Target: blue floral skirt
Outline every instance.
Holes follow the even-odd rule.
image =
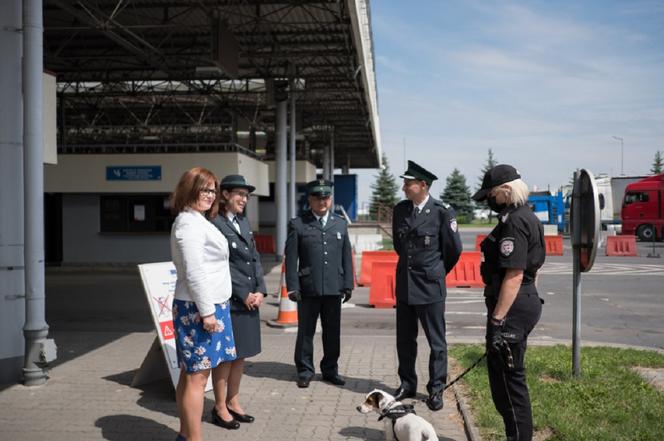
[[[195,372],[217,367],[221,362],[234,361],[237,357],[230,315],[230,308],[229,303],[215,304],[215,316],[220,327],[220,331],[211,333],[204,329],[202,320],[195,302],[174,299],[173,304],[173,322],[178,360],[180,367],[188,372]]]

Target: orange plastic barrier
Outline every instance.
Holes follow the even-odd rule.
[[[297,315],[297,304],[289,299],[288,296],[285,280],[285,262],[283,262],[281,270],[280,289],[280,300],[277,320],[268,320],[268,325],[275,327],[286,327],[297,326],[298,322]]]
[[[637,256],[636,236],[620,235],[618,236],[607,236],[606,249],[606,256]]]
[[[372,280],[372,265],[376,262],[389,262],[396,263],[398,260],[398,256],[395,251],[383,250],[377,251],[363,251],[361,260],[360,275],[358,282],[359,286],[371,286]]]
[[[481,254],[479,251],[463,251],[459,260],[453,269],[447,275],[445,279],[446,286],[451,287],[484,287],[480,272]]]
[[[275,254],[275,244],[274,239],[272,235],[262,234],[253,234],[254,239],[256,244],[257,251],[260,253]]]
[[[481,242],[488,236],[484,234],[479,234],[476,236],[475,245],[475,251],[480,251],[480,248]]]
[[[546,253],[547,256],[553,256],[551,255],[559,256],[563,256],[563,239],[562,235],[548,235],[544,237],[545,241]]]
[[[369,304],[377,308],[390,308],[396,306],[396,297],[395,293],[396,283],[396,262],[382,261],[373,261],[371,268],[371,278],[372,282],[370,287],[369,298]]]

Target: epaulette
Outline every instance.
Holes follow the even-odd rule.
[[[450,205],[445,202],[440,200],[434,199],[434,205],[441,206],[445,208],[446,209],[450,209],[451,207]]]

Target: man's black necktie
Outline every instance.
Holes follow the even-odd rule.
[[[321,216],[318,220],[322,228],[324,227],[324,220]]]
[[[420,212],[420,208],[419,207],[415,207],[413,211],[413,217],[416,218]]]

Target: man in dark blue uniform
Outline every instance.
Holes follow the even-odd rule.
[[[302,388],[308,387],[309,383],[315,372],[313,361],[313,341],[317,320],[320,315],[322,325],[323,357],[320,364],[323,380],[336,385],[344,385],[345,381],[338,375],[338,360],[340,352],[340,319],[341,303],[349,300],[354,286],[354,280],[352,270],[352,256],[346,221],[330,211],[332,206],[332,182],[325,180],[317,180],[307,183],[308,199],[311,210],[290,221],[285,249],[286,281],[290,299],[298,302],[298,330],[294,356],[298,376],[297,385]]]
[[[395,394],[397,400],[416,396],[417,378],[415,367],[417,349],[418,319],[423,328],[430,347],[428,393],[427,406],[433,411],[443,408],[443,392],[447,377],[447,350],[444,319],[446,294],[445,277],[458,261],[462,248],[454,210],[448,205],[431,197],[429,193],[431,184],[437,177],[412,161],[408,161],[408,169],[400,177],[404,179],[403,190],[407,199],[397,204],[393,212],[393,235],[394,247],[399,257],[396,273],[396,328],[399,365],[398,373],[401,383]]]

